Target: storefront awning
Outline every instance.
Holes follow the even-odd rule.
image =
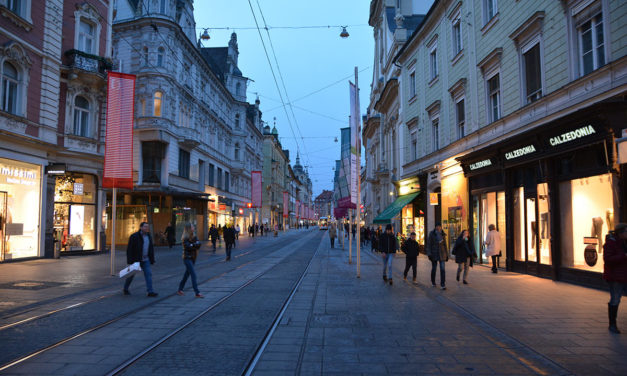
[[[418,196],[420,192],[400,196],[389,206],[374,219],[372,223],[379,224],[385,224],[390,223],[392,218],[396,216],[406,205],[412,201]]]

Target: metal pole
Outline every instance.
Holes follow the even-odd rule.
[[[115,270],[115,255],[116,233],[116,220],[117,188],[114,187],[112,193],[112,222],[111,235],[112,233],[111,240],[111,253],[110,251],[111,258],[110,263],[111,268],[110,272],[112,276],[116,275]]]
[[[348,258],[349,264],[352,264],[352,226],[351,209],[349,209],[348,212],[349,229],[348,229],[349,249],[349,260]]]
[[[360,278],[360,239],[361,241],[360,226],[361,199],[360,178],[360,160],[361,156],[360,149],[361,151],[360,136],[360,120],[359,113],[360,115],[359,108],[357,110],[357,118],[355,121],[357,122],[356,143],[357,158],[356,159],[357,169],[356,167],[357,175],[357,203],[356,224],[357,228],[356,232],[357,236],[356,242],[357,252],[357,278]],[[355,67],[355,87],[356,92],[355,99],[356,103],[359,103],[358,69],[358,67]]]

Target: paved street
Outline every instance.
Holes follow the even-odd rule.
[[[121,295],[121,280],[108,276],[108,255],[42,260],[0,265],[3,285],[11,282],[11,278],[45,283],[46,288],[20,290],[1,288],[3,311],[0,327],[2,365],[61,341],[59,345],[0,372],[4,374],[37,375],[103,375],[115,372],[131,375],[241,374],[248,370],[257,375],[402,374],[497,374],[590,375],[627,373],[627,336],[608,334],[606,307],[608,296],[606,292],[514,273],[491,274],[489,269],[478,265],[470,271],[468,286],[455,282],[455,263],[447,263],[447,291],[430,287],[428,261],[421,255],[417,285],[403,280],[404,255],[398,254],[394,262],[394,286],[381,281],[381,258],[367,249],[362,252],[361,278],[356,278],[356,256],[349,265],[347,249],[330,249],[327,234],[316,230],[292,230],[277,237],[242,238],[231,262],[226,263],[221,248],[215,256],[203,246],[197,269],[205,299],[195,299],[188,286],[186,297],[173,295],[182,270],[179,250],[158,249],[154,271],[159,299],[145,298],[142,277],[135,280],[130,298]],[[6,327],[10,323],[81,302],[87,303],[24,324]],[[619,311],[619,327],[627,325],[627,311]],[[301,284],[288,299],[303,274]],[[54,287],[52,282],[65,283]],[[275,318],[278,324],[272,331]]]

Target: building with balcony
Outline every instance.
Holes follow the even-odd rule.
[[[106,101],[106,69],[110,69],[112,7],[109,1],[40,1],[25,0],[21,1],[0,1],[0,88],[0,204],[0,261],[36,257],[53,257],[55,249],[63,253],[103,250],[104,230],[103,223],[104,195],[98,184],[102,176]]]
[[[113,28],[113,60],[117,70],[136,75],[134,151],[135,187],[133,192],[122,192],[117,199],[122,204],[124,233],[122,239],[144,218],[153,224],[156,231],[163,231],[170,221],[176,226],[177,238],[181,233],[185,222],[193,222],[198,229],[199,237],[206,237],[208,226],[236,223],[245,228],[258,218],[258,213],[247,205],[251,200],[251,171],[262,169],[262,124],[259,99],[253,104],[246,102],[246,88],[248,80],[239,69],[237,35],[233,33],[226,47],[205,48],[196,38],[193,11],[193,1],[138,1],[120,0],[117,5]]]
[[[500,267],[544,277],[600,286],[603,267],[602,244],[607,233],[616,223],[627,221],[626,143],[625,99],[627,92],[627,20],[627,8],[622,1],[609,0],[525,1],[476,0],[467,2],[442,0],[435,2],[422,22],[393,59],[400,67],[399,82],[400,120],[396,127],[400,140],[400,167],[395,183],[399,190],[415,186],[425,192],[409,219],[416,218],[416,208],[426,208],[426,221],[414,223],[426,232],[441,220],[450,244],[465,228],[470,230],[480,262],[490,264],[482,246],[489,225],[494,223],[501,235]]]

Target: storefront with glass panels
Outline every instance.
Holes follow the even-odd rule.
[[[53,236],[55,243],[61,253],[91,251],[97,251],[97,179],[94,175],[73,172],[69,172],[55,177],[53,224]]]
[[[612,107],[581,112],[543,126],[542,130],[532,131],[460,158],[469,182],[469,191],[471,199],[471,228],[483,262],[491,262],[484,256],[482,244],[489,225],[494,223],[501,235],[502,252],[508,270],[595,286],[602,286],[603,256],[603,243],[606,235],[618,223],[626,220],[624,200],[626,196],[624,177],[625,167],[617,163],[615,143],[615,136],[626,123],[622,113],[612,111]]]

